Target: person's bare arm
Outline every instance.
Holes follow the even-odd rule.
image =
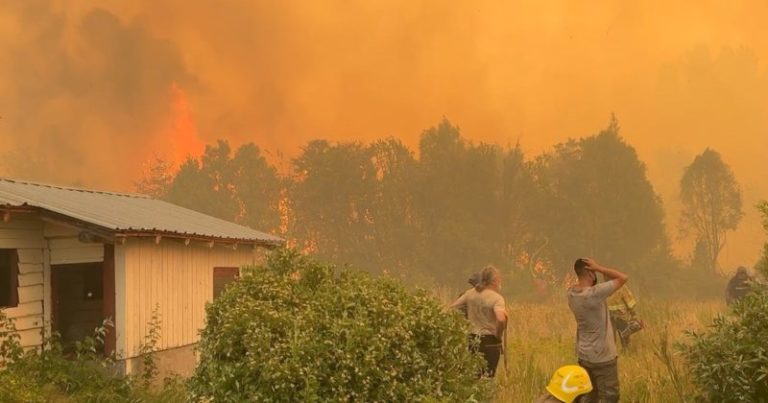
[[[495,314],[497,322],[496,323],[496,334],[499,339],[502,338],[507,326],[508,316],[505,310],[495,310]]]
[[[500,299],[494,306],[494,312],[496,320],[496,333],[497,337],[501,338],[506,328],[508,319],[508,315],[506,309],[506,303],[504,299]]]
[[[614,291],[622,287],[628,280],[628,275],[615,269],[609,268],[601,265],[592,259],[585,259],[587,263],[586,268],[595,272],[601,273],[607,278],[614,282]]]
[[[449,306],[449,309],[456,309],[465,305],[466,305],[466,292],[465,292],[456,300]]]
[[[507,320],[507,314],[505,310],[500,309],[496,309],[494,310],[497,322],[506,322]]]

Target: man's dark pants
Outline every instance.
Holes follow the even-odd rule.
[[[618,360],[614,359],[603,363],[592,363],[579,360],[579,365],[585,368],[589,376],[594,389],[582,400],[586,402],[614,403],[619,401],[619,385],[617,361]]]

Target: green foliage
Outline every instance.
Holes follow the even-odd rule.
[[[341,143],[333,144],[324,140],[314,140],[304,147],[303,153],[293,161],[295,176],[290,191],[294,213],[292,224],[292,234],[302,240],[305,246],[325,259],[336,262],[352,263],[358,266],[368,267],[373,252],[372,237],[373,225],[371,213],[376,181],[376,174],[370,149],[359,143]]]
[[[144,194],[157,199],[161,199],[165,198],[174,179],[171,163],[159,157],[156,157],[150,161],[145,174],[135,185],[137,192]]]
[[[162,169],[157,172],[150,172],[150,176],[139,183],[139,190],[144,182],[151,190],[155,183],[165,183],[168,188],[164,191],[157,192],[167,201],[220,218],[233,221],[264,230],[276,230],[280,223],[278,208],[282,187],[275,168],[266,161],[259,148],[252,143],[246,144],[237,149],[233,155],[228,141],[219,140],[215,146],[207,146],[204,154],[200,161],[190,158],[180,167],[170,183],[162,178]]]
[[[613,117],[608,127],[597,134],[555,146],[555,150],[530,161],[520,147],[470,142],[457,127],[445,119],[422,133],[417,154],[397,139],[389,138],[370,143],[311,140],[291,162],[292,172],[282,179],[253,144],[241,147],[234,154],[225,140],[208,147],[200,160],[189,159],[176,173],[164,194],[166,200],[224,219],[233,220],[260,230],[275,230],[278,226],[290,243],[335,264],[346,264],[375,273],[385,273],[405,279],[411,284],[447,286],[454,289],[465,286],[466,275],[490,263],[525,283],[560,281],[575,257],[589,254],[632,273],[633,278],[654,286],[652,279],[664,279],[680,265],[673,261],[664,228],[662,208],[635,150],[619,134],[618,122]],[[168,182],[163,169],[159,169],[145,182],[150,192]],[[529,289],[514,290],[530,295]]]
[[[755,266],[755,270],[759,273],[761,273],[764,278],[768,279],[768,242],[766,242],[763,251],[762,256],[758,262]],[[762,224],[768,236],[768,201],[761,201],[757,206],[762,216]]]
[[[535,169],[537,184],[542,194],[532,213],[550,244],[547,251],[554,266],[560,268],[562,274],[568,272],[575,257],[587,255],[596,257],[641,277],[655,270],[667,270],[668,266],[656,267],[642,263],[668,256],[667,240],[664,229],[661,203],[646,175],[645,165],[640,161],[635,150],[620,136],[618,123],[613,116],[610,125],[596,135],[556,145],[554,153],[544,155],[537,160]]]
[[[4,310],[0,309],[0,365],[5,365],[13,362],[19,359],[23,356],[24,352],[23,348],[21,347],[20,336],[16,331],[16,328],[14,322],[6,316]]]
[[[461,401],[484,398],[485,382],[476,378],[483,360],[469,352],[466,325],[461,316],[453,312],[445,312],[438,302],[423,291],[409,292],[399,282],[389,279],[376,279],[366,274],[324,265],[290,250],[274,252],[265,267],[250,268],[207,308],[207,325],[201,334],[200,361],[190,385],[195,398],[217,401],[300,401],[309,402],[342,401]]]
[[[743,215],[741,192],[731,169],[722,159],[719,153],[707,148],[703,153],[697,156],[691,164],[685,170],[680,183],[680,196],[683,206],[680,223],[681,233],[694,236],[698,248],[703,248],[707,261],[707,267],[711,272],[716,272],[718,268],[718,257],[725,244],[727,231],[736,229]]]
[[[418,262],[420,268],[444,284],[463,285],[468,274],[489,263],[494,263],[504,269],[511,268],[519,254],[529,245],[528,232],[531,228],[525,214],[535,190],[530,171],[526,165],[520,147],[506,148],[485,143],[475,144],[462,137],[460,129],[444,119],[440,124],[427,130],[422,134],[419,147],[420,157],[414,175],[416,179],[413,191],[415,221],[420,227],[420,248],[422,252]]]
[[[760,259],[755,266],[755,271],[762,274],[763,278],[768,278],[768,242],[764,246],[762,255]]]
[[[691,343],[679,346],[689,364],[691,374],[704,400],[714,402],[764,402],[768,400],[768,347],[765,342],[768,338],[768,291],[762,288],[756,288],[753,292],[736,303],[730,316],[717,316],[708,330],[700,332],[690,332]]]
[[[669,375],[669,380],[673,387],[680,402],[684,402],[689,401],[692,393],[690,382],[685,382],[685,371],[684,364],[680,362],[677,355],[675,354],[673,346],[670,340],[669,328],[666,325],[659,333],[658,339],[654,341],[653,349],[653,353],[656,357],[663,365]]]
[[[102,355],[104,337],[111,323],[107,320],[99,327],[95,329],[93,335],[76,344],[74,354],[65,354],[57,334],[45,339],[41,349],[32,349],[25,352],[21,346],[12,321],[0,309],[0,347],[0,362],[4,363],[0,371],[0,401],[12,403],[19,402],[29,403],[44,402],[180,402],[186,400],[185,392],[182,384],[174,379],[169,380],[160,388],[151,388],[143,376],[138,377],[124,376],[119,373],[116,364],[115,357],[106,357]]]
[[[157,345],[161,337],[160,329],[162,324],[159,312],[159,305],[156,305],[152,312],[147,333],[139,348],[141,358],[142,356],[140,377],[146,387],[150,386],[152,381],[156,378],[159,372],[154,353]]]
[[[377,180],[371,208],[371,220],[373,227],[373,240],[375,251],[367,257],[367,263],[374,265],[373,270],[402,276],[407,275],[412,278],[419,273],[408,272],[409,268],[418,267],[420,257],[423,252],[423,248],[405,247],[405,245],[419,245],[421,240],[418,218],[414,211],[414,192],[416,181],[415,175],[417,162],[412,152],[399,140],[391,138],[372,143],[370,147]]]

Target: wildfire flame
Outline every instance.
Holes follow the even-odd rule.
[[[205,149],[205,144],[198,136],[197,130],[186,94],[175,82],[171,87],[172,99],[172,124],[168,138],[170,141],[170,160],[172,167],[176,169],[181,166],[188,157],[197,157],[202,155]]]

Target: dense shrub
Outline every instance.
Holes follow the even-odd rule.
[[[65,353],[56,335],[45,340],[43,348],[24,351],[21,347],[13,322],[0,310],[0,385],[0,402],[8,403],[65,402],[181,402],[186,400],[185,391],[182,384],[174,379],[169,379],[162,388],[152,387],[147,373],[141,373],[136,376],[124,376],[119,373],[115,364],[114,357],[106,357],[101,354],[106,325],[95,329],[94,334],[76,345],[74,354]],[[145,357],[145,362],[153,360],[152,355]]]
[[[760,259],[756,264],[754,268],[755,272],[762,276],[763,279],[768,279],[768,242],[764,246],[763,253]]]
[[[768,329],[768,291],[762,288],[756,288],[753,292],[735,303],[731,316],[718,316],[707,331],[690,333],[693,343],[682,346],[682,351],[689,365],[693,381],[697,384],[704,400],[712,402],[768,402]]]
[[[390,279],[377,279],[365,274],[318,263],[293,251],[274,252],[265,267],[246,269],[241,280],[233,284],[207,308],[207,322],[199,345],[200,363],[190,383],[195,398],[219,401],[302,401],[307,402],[348,401],[464,401],[484,398],[486,382],[476,379],[482,359],[469,353],[464,320],[456,313],[444,311],[438,302],[423,291],[409,292],[402,284]]]
[[[755,271],[763,276],[764,279],[768,280],[768,241],[764,245],[762,255],[759,261],[755,266]],[[768,236],[768,201],[761,201],[757,207],[760,212],[762,216],[762,224]]]

